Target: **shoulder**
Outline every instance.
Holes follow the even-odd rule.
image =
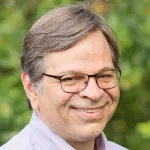
[[[103,142],[105,146],[103,147],[106,147],[107,150],[128,150],[128,149],[122,146],[111,141],[108,141],[104,133],[102,132],[103,133],[99,136],[100,140],[98,141],[103,141]]]
[[[28,127],[27,125],[26,127],[15,136],[2,146],[1,145],[0,150],[42,150],[42,148],[37,142],[36,144],[32,138],[32,136]]]
[[[111,141],[108,141],[108,144],[110,148],[110,150],[129,150],[124,147],[115,143]]]

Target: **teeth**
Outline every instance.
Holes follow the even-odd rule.
[[[97,112],[99,109],[89,109],[91,110],[85,109],[81,109],[77,108],[78,111],[91,113]]]

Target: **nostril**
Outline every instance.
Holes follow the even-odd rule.
[[[87,85],[88,83],[88,81],[84,81],[84,84]]]

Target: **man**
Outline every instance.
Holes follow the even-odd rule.
[[[103,132],[106,125],[114,113],[118,104],[120,94],[118,85],[121,73],[118,60],[118,49],[116,41],[110,28],[105,23],[102,17],[97,15],[81,4],[74,4],[61,7],[49,12],[43,16],[31,27],[24,40],[23,49],[21,60],[22,72],[21,78],[27,96],[29,100],[29,104],[33,110],[33,114],[30,123],[18,134],[3,146],[2,145],[1,150],[85,150],[125,150],[125,148],[107,140]]]

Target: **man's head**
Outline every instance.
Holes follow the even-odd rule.
[[[86,7],[85,6],[80,4],[75,4],[77,5],[70,5],[55,9],[56,10],[50,11],[48,12],[37,21],[31,28],[27,34],[24,41],[23,46],[23,50],[21,60],[21,64],[22,72],[26,72],[28,73],[33,84],[37,86],[40,84],[38,84],[42,79],[42,75],[45,70],[45,65],[43,61],[43,57],[47,55],[49,52],[58,51],[62,51],[67,49],[71,47],[90,32],[94,31],[98,29],[102,32],[106,39],[111,49],[112,57],[114,65],[114,66],[118,66],[119,65],[118,58],[118,48],[113,34],[110,28],[105,22],[103,18],[100,16],[92,12]]]
[[[31,28],[27,34],[23,46],[23,51],[21,59],[22,73],[22,81],[27,95],[32,107],[43,121],[61,137],[73,145],[75,141],[78,142],[84,142],[92,140],[103,131],[104,127],[112,116],[117,106],[119,99],[119,89],[118,85],[119,79],[119,75],[118,48],[115,39],[111,30],[106,24],[102,18],[83,6],[83,5],[78,4],[76,5],[70,5],[56,9],[46,14],[37,21]]]

